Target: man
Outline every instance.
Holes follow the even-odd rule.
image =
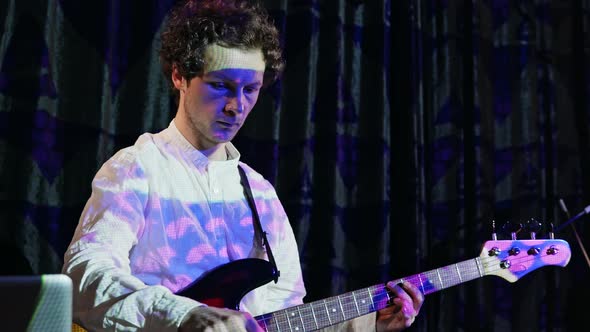
[[[86,205],[71,243],[65,254],[63,271],[74,281],[74,320],[91,331],[110,330],[133,331],[262,331],[254,316],[301,304],[305,294],[296,241],[288,219],[272,185],[259,174],[239,160],[240,155],[231,142],[256,103],[260,91],[280,75],[283,63],[277,31],[261,6],[240,0],[200,0],[186,2],[173,9],[162,33],[161,60],[164,73],[171,81],[178,103],[176,116],[167,128],[156,134],[142,134],[134,145],[119,151],[101,167],[92,182],[92,194]],[[261,258],[267,260],[273,257],[280,274],[277,280],[256,288],[241,298],[239,310],[219,308],[176,294],[212,269],[243,258]],[[397,331],[411,325],[422,304],[424,296],[412,284],[392,285],[393,305],[374,314],[369,314],[329,328],[360,330]],[[255,211],[249,206],[238,167],[242,168],[251,187]],[[268,246],[261,246],[261,232],[267,234]],[[255,232],[256,219],[263,230]]]

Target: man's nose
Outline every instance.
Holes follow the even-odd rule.
[[[232,111],[238,113],[244,112],[244,108],[245,102],[243,93],[239,92],[233,96],[229,98],[228,102],[225,107],[226,112],[227,111]]]

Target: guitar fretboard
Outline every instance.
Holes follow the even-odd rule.
[[[329,298],[304,304],[255,317],[261,327],[268,331],[274,332],[297,331],[313,331],[383,309],[391,304],[393,296],[384,284],[380,284],[353,291]],[[461,262],[392,281],[396,283],[409,282],[419,288],[425,295],[454,286],[458,284],[484,276],[480,258],[475,258]]]

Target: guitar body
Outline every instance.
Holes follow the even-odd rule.
[[[189,285],[176,293],[178,295],[184,296],[215,307],[239,310],[239,304],[242,298],[249,292],[273,280],[278,280],[278,271],[273,268],[272,264],[265,260],[254,258],[245,258],[227,263],[209,271]]]

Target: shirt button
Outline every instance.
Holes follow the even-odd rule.
[[[219,188],[213,188],[213,193],[215,194],[219,194],[220,191]]]

